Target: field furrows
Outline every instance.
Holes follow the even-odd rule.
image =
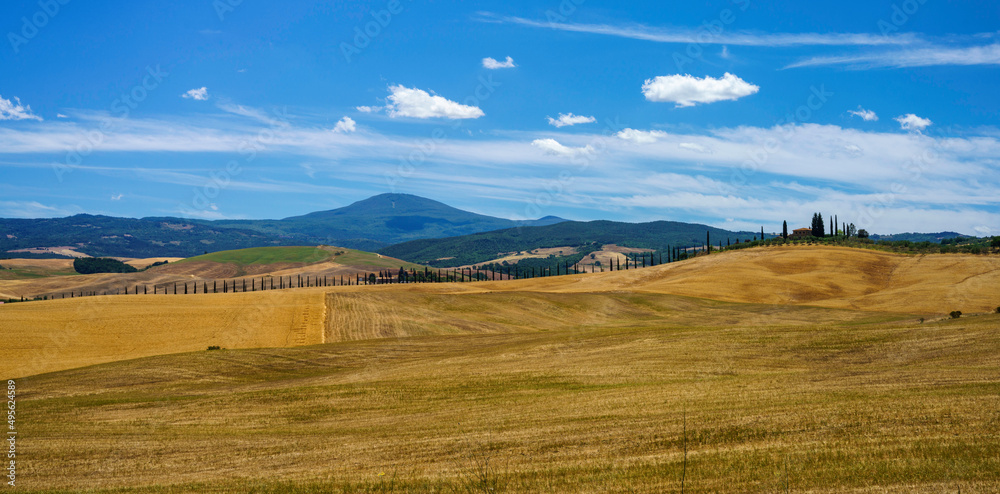
[[[310,297],[310,303],[304,304],[296,309],[288,337],[287,346],[301,346],[313,344],[322,343],[325,339],[323,334],[326,323],[326,313],[325,304],[322,296],[314,297]]]
[[[403,330],[401,320],[391,307],[386,307],[384,303],[380,303],[376,295],[357,293],[353,294],[328,294],[329,313],[327,317],[326,341],[346,341],[403,336]]]

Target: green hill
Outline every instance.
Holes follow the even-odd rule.
[[[754,232],[733,232],[704,225],[667,221],[660,221],[645,223],[629,223],[601,220],[588,222],[567,221],[545,226],[522,227],[449,238],[416,240],[395,245],[382,249],[380,253],[412,262],[442,267],[484,263],[497,258],[506,253],[565,246],[580,247],[580,252],[575,257],[580,257],[607,244],[661,251],[671,247],[688,247],[704,245],[707,230],[710,234],[712,243],[754,239]],[[570,255],[564,260],[572,263],[579,260]]]
[[[217,252],[189,258],[171,264],[180,265],[193,262],[212,262],[224,264],[234,264],[240,267],[284,263],[294,263],[311,264],[325,261],[329,261],[348,266],[371,269],[397,269],[401,267],[409,269],[422,269],[422,266],[375,253],[346,248],[325,246],[291,246],[287,247],[261,247]]]
[[[310,246],[292,246],[290,247],[263,247],[234,250],[222,251],[189,258],[179,261],[173,264],[204,261],[235,264],[243,266],[249,265],[287,263],[304,263],[309,264],[326,260],[332,256],[332,251]]]

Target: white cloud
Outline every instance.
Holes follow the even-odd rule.
[[[585,154],[593,154],[594,148],[589,145],[582,147],[568,147],[551,138],[537,139],[532,142],[532,145],[544,151],[549,154],[568,157],[573,157]]]
[[[664,43],[694,43],[700,45],[715,44],[749,46],[856,46],[907,45],[922,41],[918,36],[909,33],[889,36],[865,33],[756,33],[741,31],[726,31],[718,33],[709,33],[704,29],[666,28],[651,27],[639,24],[623,25],[599,24],[582,24],[555,22],[551,20],[539,21],[522,18],[482,13],[485,22],[503,22],[538,28],[545,28],[564,31],[606,35]]]
[[[513,68],[516,66],[511,56],[507,56],[505,61],[502,62],[497,60],[490,57],[484,58],[482,61],[483,68],[492,69]]]
[[[898,122],[903,130],[912,130],[920,132],[932,124],[932,121],[928,119],[919,117],[912,113],[900,116],[899,116],[894,119]]]
[[[698,103],[710,103],[727,100],[734,100],[759,92],[759,86],[748,83],[736,76],[727,72],[722,78],[714,78],[707,76],[703,78],[699,78],[688,75],[680,75],[660,76],[646,80],[642,87],[643,93],[647,100],[655,102],[676,102],[678,107],[686,107],[693,106]]]
[[[680,148],[700,153],[711,154],[711,150],[701,145],[696,143],[686,142],[682,142],[678,144]]]
[[[333,130],[333,132],[340,133],[350,133],[356,131],[356,122],[349,117],[345,116],[339,121],[338,121]]]
[[[61,113],[57,113],[56,117],[62,119],[70,118],[66,115]]]
[[[13,101],[5,99],[0,96],[0,120],[33,120],[42,121],[42,118],[32,113],[30,106],[22,105],[18,97],[14,97]]]
[[[485,115],[481,108],[461,104],[416,88],[407,88],[401,85],[389,87],[391,93],[388,97],[388,102],[385,108],[389,117],[407,117],[424,119],[429,118],[468,119],[475,119]]]
[[[192,89],[181,95],[186,99],[192,99],[200,101],[204,101],[208,99],[207,87],[202,87],[200,88]]]
[[[117,201],[121,200],[124,196],[124,194],[118,193],[120,194],[113,195],[109,198],[113,201]]]
[[[593,123],[596,119],[592,116],[585,116],[575,115],[571,113],[565,114],[560,113],[558,120],[551,117],[547,117],[549,124],[558,128],[560,127],[569,126],[586,123]]]
[[[850,110],[848,113],[861,118],[865,121],[877,121],[878,118],[875,112],[871,110],[867,110],[863,108],[859,105],[857,110]]]
[[[729,59],[731,55],[730,54],[727,46],[723,45],[723,46],[720,53],[720,57],[724,59]]]
[[[896,68],[955,65],[959,66],[976,65],[1000,65],[1000,43],[987,46],[953,47],[936,47],[850,55],[814,57],[788,65],[786,68],[820,66],[843,65],[850,69],[883,68]]]
[[[13,218],[50,218],[70,216],[82,212],[77,206],[71,206],[67,208],[45,205],[35,201],[8,201],[0,200],[0,217]]]
[[[366,113],[372,113],[377,112],[383,109],[383,107],[373,106],[357,106],[356,108],[359,112]]]
[[[668,136],[669,135],[665,132],[655,130],[645,131],[627,128],[615,134],[618,138],[638,144],[648,144],[656,142],[660,138]]]

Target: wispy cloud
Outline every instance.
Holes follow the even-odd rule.
[[[859,70],[875,68],[900,68],[929,66],[1000,65],[1000,43],[986,46],[952,47],[934,47],[886,51],[848,55],[812,57],[789,65],[784,68],[793,68],[823,66],[843,66],[848,69]]]
[[[83,211],[76,207],[69,208],[45,205],[36,201],[0,201],[0,217],[19,218],[47,218],[68,216],[80,213]]]
[[[616,134],[618,138],[638,144],[647,144],[656,142],[660,138],[669,136],[666,132],[654,130],[646,131],[638,130],[630,128],[626,128]]]
[[[861,118],[865,121],[878,121],[878,116],[874,111],[865,109],[859,105],[857,110],[849,110],[848,113]]]
[[[985,131],[965,137],[935,137],[913,132],[875,132],[829,125],[807,124],[772,127],[742,127],[679,131],[626,129],[611,138],[600,133],[565,134],[512,131],[474,138],[445,138],[404,180],[407,190],[440,191],[459,186],[476,193],[502,195],[501,190],[516,190],[508,201],[529,201],[565,173],[573,180],[558,184],[562,191],[553,203],[584,208],[590,218],[605,209],[638,221],[643,213],[617,213],[629,209],[648,209],[650,215],[682,214],[687,218],[736,218],[731,225],[802,217],[806,221],[813,211],[837,209],[852,222],[870,210],[877,212],[869,230],[884,232],[903,231],[913,224],[908,214],[921,219],[921,229],[938,228],[971,232],[977,226],[1000,228],[999,168],[1000,133]],[[385,185],[386,175],[398,169],[399,158],[420,149],[422,141],[411,136],[375,132],[333,133],[329,126],[290,119],[287,127],[275,129],[254,164],[268,171],[235,178],[226,186],[233,190],[275,193],[356,194],[366,186],[376,191]],[[130,119],[122,122],[88,161],[120,160],[121,166],[94,166],[90,163],[72,167],[79,174],[89,173],[149,182],[201,188],[211,179],[202,168],[165,169],[161,167],[135,168],[133,153],[234,153],[260,133],[262,123],[242,116],[267,113],[246,107],[239,115],[223,113],[188,119]],[[3,165],[26,167],[25,175],[50,173],[50,155],[58,159],[101,121],[100,115],[74,114],[73,122],[49,121],[23,128],[0,127],[0,153],[21,161],[24,154],[38,154],[33,163]],[[20,211],[17,216],[60,216],[33,204],[33,212]],[[763,153],[767,157],[747,169],[748,160]],[[517,204],[511,203],[511,215],[527,216]],[[315,171],[315,179],[302,183],[303,171]],[[587,168],[574,166],[579,158],[587,158]],[[222,157],[209,159],[209,163],[225,163]],[[749,173],[747,181],[733,179]]]
[[[710,154],[711,150],[701,145],[696,143],[686,142],[682,142],[677,145],[682,149],[684,149],[700,153]]]
[[[580,124],[591,123],[596,121],[595,117],[591,116],[587,116],[575,115],[571,113],[564,114],[560,113],[558,118],[547,117],[547,118],[549,124],[558,128]]]
[[[536,139],[531,144],[549,154],[567,157],[573,157],[586,154],[592,154],[594,151],[593,147],[589,145],[581,147],[568,147],[551,138],[544,139]]]
[[[740,31],[707,34],[704,30],[677,28],[665,28],[648,26],[640,24],[592,24],[542,21],[510,16],[503,16],[485,12],[480,14],[480,21],[516,24],[529,27],[550,29],[563,31],[605,35],[663,43],[687,43],[756,46],[855,46],[908,45],[921,40],[916,35],[904,34],[885,36],[879,34],[857,33],[759,33]]]
[[[42,121],[42,118],[32,113],[30,106],[22,105],[19,98],[15,97],[11,100],[5,99],[0,95],[0,120],[33,120]]]

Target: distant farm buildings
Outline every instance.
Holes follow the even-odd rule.
[[[798,229],[794,229],[791,235],[789,235],[789,238],[804,238],[812,236],[813,233],[811,228],[800,228]]]

